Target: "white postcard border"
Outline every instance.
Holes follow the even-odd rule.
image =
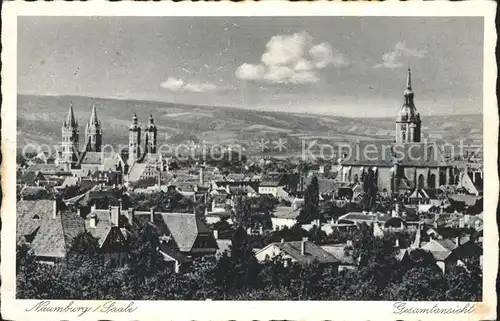
[[[495,93],[497,68],[495,57],[496,34],[494,22],[495,16],[495,3],[491,1],[447,2],[387,2],[381,3],[339,2],[294,3],[273,1],[254,3],[225,3],[185,2],[178,3],[154,2],[119,2],[91,1],[87,2],[7,2],[3,4],[2,17],[2,66],[2,94],[3,98],[1,114],[2,124],[2,184],[4,196],[2,206],[1,273],[2,277],[1,298],[2,317],[7,319],[24,320],[32,319],[43,320],[76,319],[82,320],[117,319],[223,320],[260,320],[279,319],[322,320],[345,319],[362,320],[393,320],[397,319],[414,320],[440,320],[444,319],[463,320],[481,320],[494,318],[496,311],[496,300],[495,284],[498,265],[498,233],[496,221],[496,212],[499,189],[497,173],[497,154],[498,120],[497,101]],[[259,301],[133,301],[134,311],[110,314],[90,311],[79,317],[74,313],[38,313],[26,311],[40,300],[15,300],[15,221],[16,203],[15,191],[17,99],[17,16],[71,16],[290,16],[484,16],[484,171],[486,176],[484,190],[485,207],[484,226],[484,255],[483,302],[475,304],[475,310],[472,314],[460,315],[432,314],[395,314],[394,302],[318,301],[300,301],[296,302],[276,301],[269,302]],[[463,306],[465,302],[408,302],[412,307],[431,308],[435,303],[442,309]],[[96,308],[105,301],[74,301],[74,305]],[[68,305],[70,301],[50,300],[51,305]],[[130,301],[114,301],[118,305],[126,307]]]

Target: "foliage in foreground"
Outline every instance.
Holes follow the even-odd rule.
[[[190,270],[183,274],[175,274],[167,267],[156,250],[157,236],[149,229],[138,231],[136,240],[131,242],[125,266],[117,268],[104,263],[102,254],[98,251],[96,241],[88,234],[81,234],[75,240],[66,260],[55,265],[37,263],[26,247],[18,248],[18,271],[17,280],[18,298],[45,299],[107,299],[140,300],[162,299],[175,300],[397,300],[437,300],[476,301],[481,300],[482,273],[479,268],[454,267],[443,276],[430,254],[416,250],[409,265],[402,265],[393,258],[393,242],[389,238],[375,239],[367,232],[354,241],[354,253],[360,264],[357,270],[337,271],[314,264],[307,267],[292,263],[285,267],[283,258],[277,257],[262,264],[257,263],[251,247],[251,241],[242,228],[235,230],[233,237],[233,247],[218,260],[208,258],[195,260]]]

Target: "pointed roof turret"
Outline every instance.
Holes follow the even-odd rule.
[[[411,70],[412,69],[408,68],[407,80],[406,85],[406,89],[404,93],[405,97],[410,96],[408,95],[413,95],[411,83]]]
[[[66,120],[64,123],[64,126],[67,127],[77,127],[78,125],[78,124],[75,118],[73,110],[73,104],[71,103],[69,107],[69,108]]]
[[[149,119],[149,121],[147,127],[146,126],[146,131],[150,131],[151,132],[156,131],[156,127],[154,123],[154,119],[152,114],[150,114]]]
[[[140,130],[139,126],[138,125],[138,118],[135,112],[132,119],[133,120],[131,126],[130,124],[129,130],[131,130],[135,131]]]
[[[96,108],[94,104],[93,103],[91,115],[89,121],[89,125],[93,126],[97,126],[100,125],[97,115]]]
[[[408,67],[407,83],[407,89],[411,90],[411,69],[409,68]]]
[[[414,94],[412,90],[411,77],[411,70],[409,67],[408,70],[406,85],[406,88],[404,92],[404,103],[400,110],[398,115],[398,119],[405,121],[414,121],[418,120],[419,116],[416,110],[414,103]]]

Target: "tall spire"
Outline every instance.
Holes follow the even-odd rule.
[[[93,125],[95,126],[99,125],[99,123],[98,119],[95,105],[93,104],[92,110],[89,122],[89,125]]]
[[[77,127],[77,122],[75,118],[73,110],[73,107],[72,102],[69,107],[69,108],[66,120],[64,124],[66,126],[73,127]]]
[[[411,70],[409,66],[408,70],[407,81],[407,86],[406,84],[407,89],[411,90]]]

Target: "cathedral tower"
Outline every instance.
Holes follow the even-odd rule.
[[[134,114],[132,123],[129,128],[129,139],[128,154],[129,152],[128,159],[128,163],[131,167],[139,158],[141,153],[140,143],[141,139],[141,129],[138,124],[138,119],[136,114]]]
[[[398,114],[396,121],[396,143],[420,142],[421,137],[421,131],[420,133],[421,125],[420,116],[415,107],[414,102],[414,94],[411,87],[411,70],[408,68],[408,72],[406,89],[404,92],[404,102]]]
[[[70,165],[74,163],[79,146],[79,134],[78,123],[75,118],[72,104],[70,104],[68,114],[66,119],[62,127],[62,159],[61,163],[68,164]]]
[[[157,144],[157,128],[154,123],[154,119],[152,115],[149,116],[149,121],[148,125],[145,130],[145,152],[152,154],[156,154]]]
[[[95,105],[93,105],[91,115],[89,121],[86,126],[85,132],[86,140],[85,147],[86,151],[99,152],[101,151],[102,141],[102,134],[101,123],[98,119]]]

